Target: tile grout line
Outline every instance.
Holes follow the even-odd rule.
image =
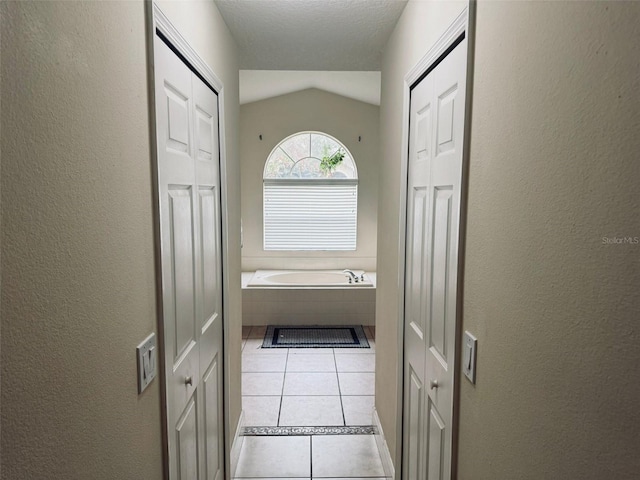
[[[276,424],[276,426],[280,426],[280,421],[281,417],[283,400],[284,394],[284,390],[286,378],[287,368],[288,367],[289,355],[290,349],[287,349],[285,362],[285,366],[283,376],[283,382],[281,391],[279,409],[278,414],[278,418]]]
[[[310,442],[310,475],[309,473],[310,479],[313,478],[313,435],[311,435],[309,436]]]
[[[345,413],[344,412],[344,406],[342,398],[342,393],[340,385],[340,378],[339,378],[337,362],[335,349],[333,349],[334,365],[335,365],[336,375],[338,387],[338,391],[340,399],[340,403],[342,415],[343,422],[344,426],[347,426]]]

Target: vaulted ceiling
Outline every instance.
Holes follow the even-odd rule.
[[[214,0],[239,47],[240,79],[240,100],[242,104],[309,88],[317,88],[372,104],[379,104],[381,53],[408,0]]]
[[[239,47],[240,68],[244,70],[308,70],[351,71],[380,71],[381,52],[406,4],[406,0],[214,0]]]

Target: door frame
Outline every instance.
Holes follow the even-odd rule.
[[[157,301],[158,359],[164,359],[164,333],[162,283],[160,206],[158,183],[158,163],[155,98],[154,38],[157,30],[168,40],[175,52],[182,56],[196,72],[218,95],[218,118],[221,226],[222,294],[222,330],[223,334],[221,358],[223,363],[223,446],[224,451],[222,467],[225,479],[230,479],[230,459],[231,451],[228,410],[228,398],[230,377],[229,364],[226,354],[229,350],[229,338],[228,317],[226,309],[229,304],[230,279],[229,274],[229,229],[227,179],[227,163],[225,129],[225,89],[223,83],[208,64],[204,61],[166,16],[154,1],[145,2],[148,80],[149,122],[151,132],[150,139],[153,201],[154,247]],[[161,411],[164,479],[169,480],[169,465],[167,381],[164,361],[159,361],[159,377],[161,388]]]
[[[400,209],[399,213],[398,280],[398,349],[397,374],[399,379],[397,395],[396,435],[397,441],[396,458],[400,468],[396,470],[396,479],[401,480],[403,475],[404,441],[404,363],[405,357],[404,346],[405,280],[406,268],[407,210],[410,116],[411,89],[432,70],[457,42],[463,34],[467,40],[466,87],[462,161],[463,160],[461,186],[457,291],[454,364],[453,412],[451,462],[451,479],[457,478],[457,466],[458,444],[460,375],[461,362],[459,356],[461,345],[465,244],[468,194],[469,150],[470,146],[473,66],[474,62],[476,4],[475,0],[469,0],[468,4],[427,52],[404,77],[403,88],[403,117],[402,122]]]

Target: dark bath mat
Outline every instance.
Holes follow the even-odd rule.
[[[263,343],[262,348],[370,348],[362,326],[268,326]]]

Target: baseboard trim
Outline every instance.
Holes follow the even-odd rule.
[[[393,479],[395,478],[395,470],[380,421],[376,410],[374,408],[372,421],[375,428],[375,439],[377,448],[379,452],[385,474],[385,477]]]
[[[234,436],[232,445],[230,453],[230,460],[231,464],[230,473],[231,473],[230,478],[235,478],[236,474],[236,471],[241,451],[244,439],[244,437],[242,434],[244,430],[244,411],[241,411],[240,417],[238,423]]]

